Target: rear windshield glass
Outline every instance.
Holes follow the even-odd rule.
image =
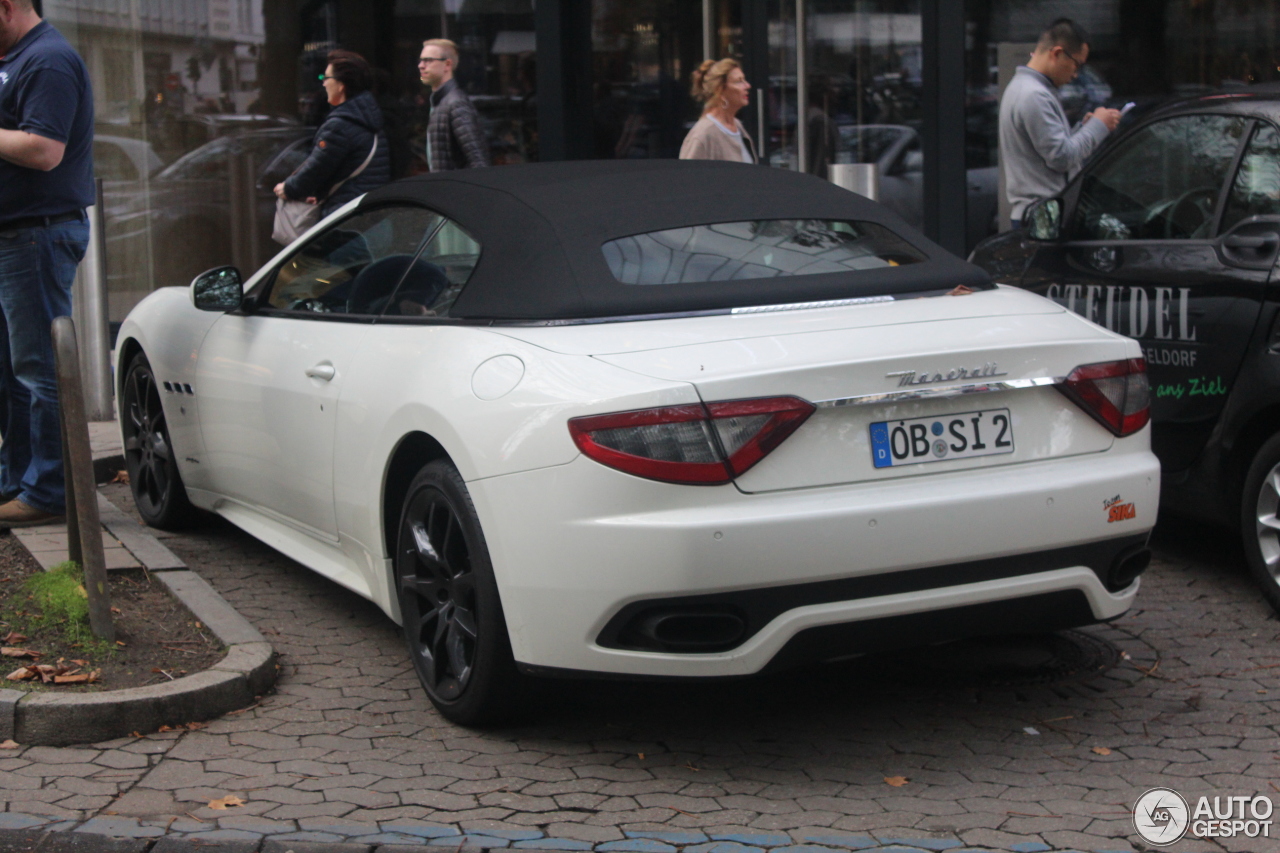
[[[656,285],[784,277],[878,269],[924,261],[925,256],[889,229],[871,222],[801,219],[729,222],[656,231],[608,241],[602,248],[611,273],[621,284]]]

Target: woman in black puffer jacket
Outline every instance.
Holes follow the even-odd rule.
[[[322,82],[332,108],[317,132],[313,149],[304,163],[287,179],[275,187],[275,194],[283,199],[312,201],[321,203],[321,216],[326,216],[346,202],[391,180],[390,149],[385,135],[383,116],[371,92],[372,73],[369,64],[357,53],[334,49],[330,53]],[[350,177],[369,156],[376,137],[378,145],[370,161],[360,174]],[[347,178],[335,192],[332,187]]]

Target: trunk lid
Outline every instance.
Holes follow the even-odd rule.
[[[549,348],[583,354],[627,370],[662,379],[690,382],[706,402],[777,396],[797,396],[819,406],[812,416],[774,451],[735,481],[744,492],[763,492],[924,475],[1106,451],[1114,436],[1052,386],[1078,365],[1136,356],[1128,342],[1042,299],[1004,288],[955,298],[928,298],[805,311],[518,331],[518,337]],[[897,449],[907,440],[949,443],[943,450],[877,468],[872,455],[900,425]],[[958,386],[970,386],[970,393],[943,397]],[[1010,445],[993,452],[992,442],[998,437]],[[883,424],[878,441],[872,438],[872,424]],[[984,455],[966,456],[979,444],[984,445]],[[652,328],[656,325],[688,324],[683,328]],[[525,336],[524,331],[555,333]]]

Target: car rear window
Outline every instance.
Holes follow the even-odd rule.
[[[780,219],[728,222],[677,228],[635,235],[608,241],[602,247],[608,267],[619,282],[631,285],[657,285],[772,278],[873,270],[925,261],[927,257],[888,228],[873,222],[806,219]]]

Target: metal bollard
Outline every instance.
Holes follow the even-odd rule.
[[[80,379],[80,363],[74,322],[68,317],[58,317],[51,323],[60,408],[70,557],[82,566],[88,600],[90,626],[95,636],[105,641],[114,641],[115,635],[111,614],[96,488],[82,386]]]
[[[255,270],[259,263],[260,250],[256,212],[255,162],[251,152],[241,152],[232,156],[229,161],[229,226],[231,254],[230,262],[242,270]]]
[[[72,294],[73,316],[83,338],[80,368],[84,379],[85,403],[90,421],[110,420],[114,417],[108,321],[107,269],[105,219],[102,178],[96,180],[96,203],[87,210],[90,228],[89,242],[85,256],[77,271]]]
[[[880,185],[879,172],[875,163],[854,163],[852,164],[832,164],[828,166],[829,179],[833,183],[843,188],[864,196],[874,201],[878,201]]]

